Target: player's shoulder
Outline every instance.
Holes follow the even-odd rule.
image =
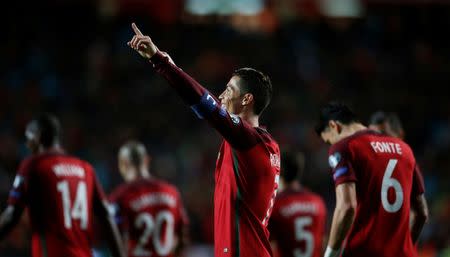
[[[178,195],[179,193],[179,191],[177,187],[173,184],[167,181],[160,179],[153,179],[153,183],[157,186],[159,190],[171,193]]]
[[[19,166],[22,167],[29,167],[33,165],[36,161],[37,159],[38,161],[38,156],[36,155],[26,156],[20,163]]]
[[[114,202],[117,201],[125,195],[126,195],[127,191],[131,188],[128,183],[122,183],[113,189],[109,195],[109,200]]]

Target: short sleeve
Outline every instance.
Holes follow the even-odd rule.
[[[18,169],[14,180],[13,185],[9,193],[8,202],[9,205],[13,205],[19,207],[24,208],[28,202],[28,193],[30,181],[30,175],[32,168],[33,163],[33,158],[27,158],[21,162]]]
[[[112,217],[122,233],[126,231],[128,228],[126,216],[125,212],[126,212],[121,200],[122,198],[122,192],[121,188],[118,188],[110,194],[109,199],[109,210]]]
[[[413,175],[412,191],[412,195],[416,196],[424,193],[425,191],[424,181],[423,178],[421,170],[418,164],[416,164],[415,167]]]
[[[330,148],[328,160],[329,165],[331,169],[334,182],[336,186],[343,183],[352,182],[356,182],[357,180],[355,172],[353,168],[351,152],[350,151],[348,143],[344,142],[342,143],[338,143],[334,145]]]

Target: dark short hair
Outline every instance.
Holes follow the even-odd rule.
[[[122,154],[126,155],[129,159],[132,165],[137,168],[141,166],[144,160],[144,159],[147,155],[147,151],[145,147],[142,143],[139,142],[134,140],[131,140],[127,142],[119,149],[119,154]]]
[[[251,93],[253,96],[255,102],[254,107],[254,111],[256,115],[260,115],[263,111],[269,104],[272,96],[272,85],[269,77],[263,73],[259,71],[252,68],[241,68],[233,72],[232,76],[238,76],[241,80],[240,88],[243,93]]]
[[[281,155],[281,162],[282,160],[281,167],[281,171],[280,175],[286,183],[289,183],[300,178],[303,172],[304,167],[304,163],[300,160],[298,159],[296,155],[291,152],[283,152]]]
[[[342,103],[333,101],[329,103],[322,107],[320,111],[319,120],[315,128],[315,132],[320,136],[323,131],[327,128],[329,121],[333,120],[338,121],[342,123],[347,125],[353,122],[357,122],[358,120],[354,112],[346,105]]]
[[[380,125],[387,122],[395,133],[400,134],[401,134],[403,130],[403,126],[401,121],[399,117],[396,113],[392,112],[388,112],[388,113],[382,111],[378,111],[371,115],[371,116],[369,120],[369,125]]]
[[[59,120],[53,115],[48,113],[44,113],[39,115],[31,122],[35,122],[40,135],[39,139],[39,143],[43,145],[45,147],[50,147],[59,142],[61,134],[61,126]]]

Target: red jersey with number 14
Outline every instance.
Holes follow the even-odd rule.
[[[279,257],[318,257],[322,256],[322,245],[326,222],[326,207],[322,198],[318,195],[306,189],[295,190],[287,189],[279,194],[276,199],[271,218],[269,222],[270,239],[276,241]]]
[[[417,168],[416,162],[412,151],[408,145],[399,139],[391,137],[369,130],[364,130],[342,140],[330,148],[329,163],[332,169],[334,179],[336,186],[343,183],[352,182],[356,183],[357,207],[355,219],[347,238],[347,242],[342,256],[361,257],[375,256],[380,257],[413,257],[417,255],[411,236],[409,227],[410,199],[424,192],[423,179]]]
[[[32,240],[32,257],[92,257],[91,248],[93,209],[101,205],[104,198],[102,190],[98,184],[92,167],[88,163],[68,155],[58,152],[49,152],[24,159],[19,168],[9,198],[8,203],[19,208],[28,207],[29,215],[31,220]]]

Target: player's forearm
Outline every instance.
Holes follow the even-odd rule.
[[[411,227],[411,236],[414,243],[416,243],[422,231],[425,224],[426,224],[427,218],[425,217],[418,217],[416,216],[413,221],[413,223]]]
[[[411,227],[411,236],[414,243],[416,243],[424,226],[425,225],[429,218],[429,212],[426,200],[423,194],[422,194],[413,199],[413,200],[411,204],[412,206],[411,214],[412,218],[411,223],[410,229]]]
[[[149,60],[153,63],[157,72],[166,79],[169,83],[177,92],[189,105],[193,105],[198,103],[203,95],[208,91],[191,77],[175,65],[169,61],[169,58],[165,56],[160,52],[158,52]]]
[[[12,229],[18,222],[21,216],[18,209],[11,206],[8,206],[1,215],[0,218],[0,240],[4,240],[3,239]]]
[[[126,255],[125,249],[122,242],[119,231],[117,227],[112,218],[108,215],[106,219],[105,220],[105,225],[107,229],[106,234],[108,238],[107,242],[108,241],[110,249],[112,253],[112,256],[117,257],[125,257]]]
[[[355,216],[356,208],[350,205],[347,206],[337,207],[334,212],[332,225],[329,238],[328,245],[331,248],[336,250],[341,248],[343,242],[350,229],[353,222]]]

